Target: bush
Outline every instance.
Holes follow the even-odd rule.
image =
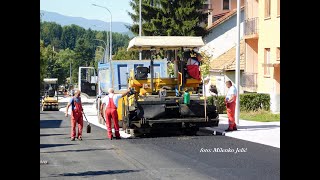
[[[245,94],[240,94],[240,111],[253,111],[264,110],[269,111],[270,109],[270,95],[268,94],[252,93],[249,93]],[[221,114],[225,114],[226,112],[226,107],[224,102],[225,96],[218,96],[217,101],[217,105],[218,113]],[[215,99],[211,96],[209,97],[208,98],[208,104],[211,105],[213,104],[213,99]]]
[[[217,109],[219,114],[226,114],[226,106],[224,102],[225,96],[218,96],[217,99]],[[208,97],[208,104],[211,105],[213,104],[215,98],[213,96],[209,96],[211,97]]]
[[[250,93],[246,94],[241,94],[240,97],[240,111],[257,111],[262,109],[263,110],[269,111],[270,109],[270,95],[268,94],[253,93]]]

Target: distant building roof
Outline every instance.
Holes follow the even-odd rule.
[[[210,69],[213,70],[226,70],[224,71],[235,70],[236,68],[236,46],[235,46],[223,54],[216,58],[212,60],[212,61],[210,64]],[[245,59],[244,55],[245,49],[244,50],[245,46],[244,40],[241,40],[240,43],[240,70],[244,70],[245,66]]]
[[[234,15],[236,14],[237,10],[238,9],[234,9],[232,10],[227,13],[226,13],[221,17],[215,21],[214,21],[210,27],[207,27],[207,31],[209,31],[213,29],[215,27],[229,19]],[[241,9],[241,11],[244,10],[244,6],[242,6]]]

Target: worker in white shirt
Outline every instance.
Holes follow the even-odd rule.
[[[104,97],[101,104],[100,109],[101,116],[103,117],[103,106],[105,103],[106,107],[106,112],[105,110],[106,118],[107,136],[111,141],[113,139],[112,132],[111,123],[111,119],[113,119],[113,121],[115,132],[115,138],[117,139],[121,139],[119,131],[118,117],[117,110],[118,104],[118,100],[126,95],[130,92],[130,89],[124,93],[122,94],[114,94],[114,89],[110,88],[109,88],[108,92],[109,94]]]
[[[225,130],[228,131],[232,131],[237,130],[236,124],[235,121],[235,112],[236,102],[237,94],[237,90],[234,85],[233,86],[231,81],[226,81],[226,85],[228,89],[228,91],[225,100],[227,111],[229,125],[228,129]]]

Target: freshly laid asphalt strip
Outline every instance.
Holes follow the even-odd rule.
[[[197,136],[173,136],[151,137],[115,140],[107,140],[106,135],[106,131],[96,126],[92,125],[92,133],[88,134],[83,130],[83,141],[70,141],[70,117],[66,118],[62,112],[46,111],[40,113],[40,157],[42,161],[40,167],[40,176],[46,179],[75,178],[85,177],[97,179],[205,179],[280,179],[280,149],[268,146],[223,136],[214,136],[199,132]],[[220,152],[226,150],[234,152]],[[242,151],[235,153],[238,149]]]

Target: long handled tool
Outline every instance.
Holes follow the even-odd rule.
[[[87,131],[87,133],[91,133],[91,126],[85,115],[86,114],[82,111],[83,114],[88,124],[86,129]]]
[[[206,93],[205,84],[206,86],[204,79],[202,75],[203,88],[204,102],[204,107],[205,119],[206,123],[208,121],[207,114],[207,107],[206,100],[207,102]]]
[[[100,115],[106,124],[106,121],[103,115],[100,113]],[[100,107],[99,108],[100,110]],[[102,107],[102,109],[103,109],[103,108]]]
[[[104,117],[105,116],[101,116],[105,123],[106,123],[106,121]]]

